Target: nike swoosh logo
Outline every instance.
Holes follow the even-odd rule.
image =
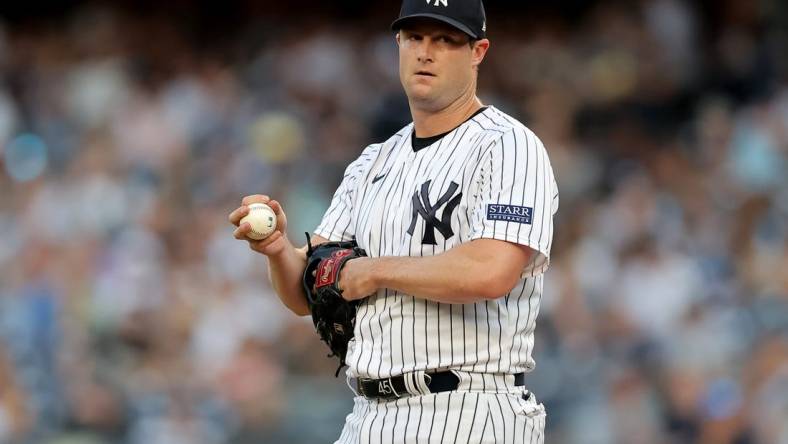
[[[385,177],[388,174],[386,173],[377,176],[373,179],[372,184],[374,184]]]

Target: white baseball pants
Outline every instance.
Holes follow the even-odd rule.
[[[355,396],[353,412],[348,415],[341,436],[334,444],[543,444],[546,414],[543,405],[537,403],[532,394],[524,400],[525,389],[517,393],[494,393],[463,391],[445,392],[420,396],[412,396],[391,401],[369,400],[361,396]]]

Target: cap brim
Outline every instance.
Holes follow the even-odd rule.
[[[450,25],[465,33],[475,39],[481,38],[469,28],[456,20],[436,14],[426,13],[419,13],[398,18],[391,25],[391,29],[394,31],[398,31],[403,28],[405,23],[414,19],[424,18],[433,19]]]

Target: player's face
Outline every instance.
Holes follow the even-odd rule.
[[[442,110],[463,96],[475,94],[476,82],[476,69],[481,62],[489,45],[487,40],[476,42],[473,46],[469,45],[469,36],[451,26],[432,20],[410,22],[397,36],[400,61],[400,79],[411,104],[430,111]]]

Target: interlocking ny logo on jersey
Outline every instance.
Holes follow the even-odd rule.
[[[423,233],[422,244],[437,245],[434,232],[436,228],[446,239],[453,237],[454,233],[451,227],[451,220],[453,213],[460,202],[463,193],[461,192],[454,196],[455,191],[459,188],[458,184],[452,181],[448,189],[438,200],[434,205],[430,201],[429,192],[429,188],[431,184],[431,180],[421,185],[421,190],[415,192],[412,198],[413,210],[411,224],[407,231],[412,237],[419,215],[423,218],[425,222],[424,234]],[[440,221],[436,215],[437,211],[445,205]]]
[[[426,0],[426,2],[429,6],[430,3],[434,6],[444,5],[442,6],[448,7],[448,0],[435,0],[434,4],[433,5],[432,2],[432,0]]]

